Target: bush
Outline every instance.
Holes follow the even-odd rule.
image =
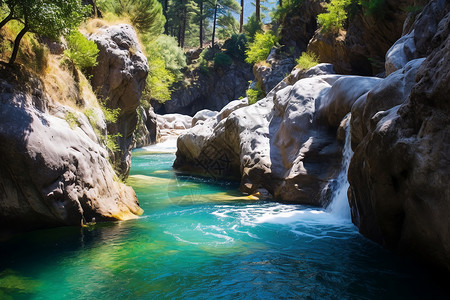
[[[305,70],[309,69],[315,66],[320,63],[319,62],[317,57],[314,53],[310,52],[303,52],[301,56],[296,60],[297,64],[297,68],[298,67]]]
[[[255,37],[256,33],[261,33],[262,31],[262,22],[258,22],[256,18],[256,14],[254,12],[248,19],[247,24],[244,25],[244,29],[248,36],[250,41],[253,41],[254,37]]]
[[[321,28],[322,32],[339,31],[337,30],[342,29],[344,24],[347,19],[347,13],[346,8],[351,4],[352,0],[333,0],[326,6],[328,13],[319,14],[317,18],[317,22]]]
[[[178,48],[178,43],[174,36],[162,35],[157,38],[157,39],[152,41],[152,38],[147,35],[143,37],[143,39],[146,46],[146,51],[148,55],[154,55],[157,53],[164,61],[165,67],[174,73],[179,71],[187,66],[185,53],[179,46]]]
[[[246,95],[248,99],[250,105],[255,103],[266,96],[264,92],[258,82],[255,86],[254,88],[250,88],[246,91]]]
[[[90,41],[82,34],[78,30],[74,30],[66,37],[68,46],[68,49],[64,51],[64,55],[70,60],[77,66],[82,69],[95,66],[98,64],[97,59],[99,51],[98,47],[94,41]]]
[[[214,67],[217,68],[222,68],[230,66],[232,64],[232,60],[231,57],[226,54],[222,52],[218,52],[214,57]]]
[[[247,57],[245,60],[248,63],[255,63],[266,59],[268,56],[272,47],[279,41],[274,35],[269,32],[263,33],[265,34],[260,33],[256,33],[254,41],[248,44],[248,48],[245,53],[246,53]]]
[[[303,1],[304,0],[285,0],[283,1],[283,5],[282,7],[278,5],[274,11],[270,14],[273,20],[278,23],[281,23],[284,18],[289,14],[294,13],[299,10],[298,9],[298,8]]]
[[[247,36],[244,34],[233,34],[231,37],[224,42],[223,48],[226,49],[225,53],[231,57],[238,60],[243,61],[245,60],[246,56],[245,52],[247,49]]]

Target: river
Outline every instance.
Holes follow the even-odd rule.
[[[0,273],[0,299],[267,299],[445,299],[445,294],[427,273],[407,260],[397,256],[361,236],[347,216],[336,215],[326,210],[310,207],[256,200],[240,195],[237,182],[217,182],[205,179],[175,174],[171,167],[175,157],[174,153],[156,153],[163,147],[134,150],[129,182],[135,189],[145,214],[136,220],[98,224],[85,228],[58,228],[27,233],[1,244]]]

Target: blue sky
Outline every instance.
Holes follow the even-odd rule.
[[[247,21],[247,19],[255,10],[255,6],[251,4],[255,0],[245,0],[244,5],[244,23],[248,22]],[[273,4],[267,3],[263,5],[267,7],[270,8],[271,8],[275,7],[278,0],[269,0],[266,2],[273,2]],[[266,16],[265,22],[269,22],[270,20],[269,16]],[[235,0],[240,4],[241,1],[239,0]],[[237,14],[237,19],[239,22],[239,17]]]

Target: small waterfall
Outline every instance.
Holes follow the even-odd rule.
[[[335,183],[335,187],[333,192],[333,196],[330,204],[327,209],[331,214],[337,217],[347,219],[351,219],[351,214],[347,196],[347,193],[349,186],[348,178],[347,178],[350,161],[353,155],[353,152],[351,148],[350,122],[352,116],[348,115],[348,119],[345,128],[346,132],[345,143],[343,151],[342,167],[338,176]]]

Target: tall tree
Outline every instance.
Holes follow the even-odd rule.
[[[260,0],[255,0],[255,12],[257,21],[260,22],[261,20],[260,11],[261,13],[261,5]]]
[[[200,21],[199,28],[199,40],[200,48],[203,48],[203,0],[199,0],[199,17]]]
[[[244,2],[246,1],[242,0],[241,1],[241,5],[240,22],[239,33],[242,33],[243,31],[244,15]]]
[[[241,8],[239,4],[234,0],[215,0],[215,4],[213,8],[214,12],[213,17],[213,29],[211,45],[214,47],[215,41],[215,34],[217,22],[217,19],[218,15],[226,15],[230,13],[231,12],[239,13]]]

